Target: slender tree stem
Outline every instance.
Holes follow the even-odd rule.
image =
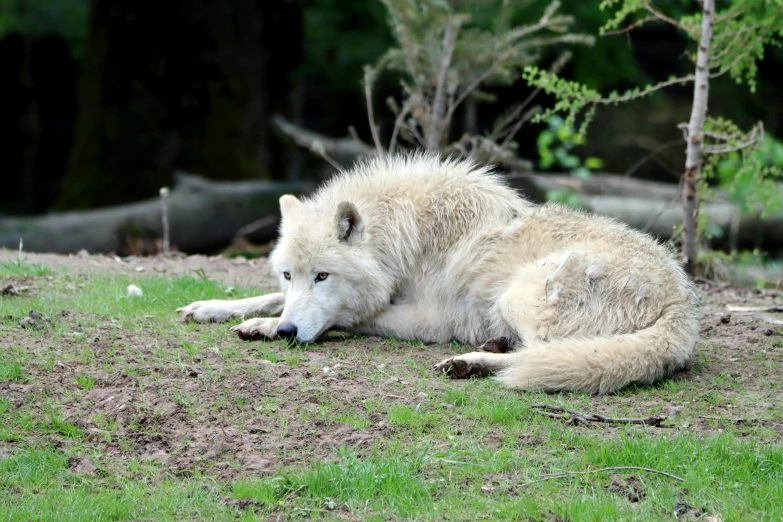
[[[692,110],[688,126],[685,171],[683,175],[683,199],[684,221],[683,261],[686,272],[693,277],[696,271],[698,248],[697,238],[698,206],[697,181],[700,171],[703,148],[703,128],[707,111],[710,73],[709,66],[710,48],[713,31],[713,19],[715,12],[715,0],[704,0],[700,39],[697,56]]]
[[[426,137],[426,148],[431,151],[437,150],[440,148],[442,137],[444,131],[443,118],[445,108],[446,88],[446,78],[451,62],[453,52],[459,27],[455,24],[450,24],[445,28],[443,43],[443,52],[432,109],[429,130]]]

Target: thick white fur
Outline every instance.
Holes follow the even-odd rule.
[[[274,271],[280,278],[282,293],[244,301],[197,302],[179,311],[197,320],[221,320],[240,315],[275,315],[284,301],[280,323],[298,327],[297,341],[310,342],[332,327],[362,333],[441,343],[453,340],[475,345],[498,336],[516,342],[517,351],[506,354],[474,352],[442,362],[443,370],[459,362],[495,375],[500,384],[513,388],[550,391],[571,390],[607,394],[633,382],[650,383],[684,366],[692,355],[698,336],[698,302],[691,284],[671,252],[651,238],[610,219],[581,213],[556,205],[536,206],[526,201],[487,170],[462,161],[443,161],[434,156],[414,155],[371,160],[333,178],[312,197],[301,201],[289,195],[281,198],[282,219],[280,237],[270,261]],[[234,328],[242,337],[274,337],[278,319],[251,320]],[[317,273],[329,273],[326,280],[316,281]]]

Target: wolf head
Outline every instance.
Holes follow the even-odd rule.
[[[332,327],[349,327],[377,312],[390,298],[388,275],[382,273],[381,265],[371,245],[365,223],[356,206],[350,202],[330,203],[299,200],[290,194],[279,198],[282,218],[279,239],[271,257],[272,269],[279,278],[282,291],[285,295],[285,303],[278,327],[278,336],[295,338],[297,342],[311,342]]]

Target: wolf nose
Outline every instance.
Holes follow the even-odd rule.
[[[278,325],[277,333],[278,337],[285,338],[291,340],[295,340],[298,330],[296,326],[292,324],[288,323],[282,323]]]

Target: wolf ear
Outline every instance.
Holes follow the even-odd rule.
[[[352,244],[361,238],[362,229],[363,229],[362,221],[356,208],[352,203],[346,202],[341,202],[338,206],[336,217],[336,223],[338,236],[339,240]]]
[[[284,195],[280,197],[279,202],[282,217],[290,216],[300,209],[302,206],[302,202],[292,195]]]

